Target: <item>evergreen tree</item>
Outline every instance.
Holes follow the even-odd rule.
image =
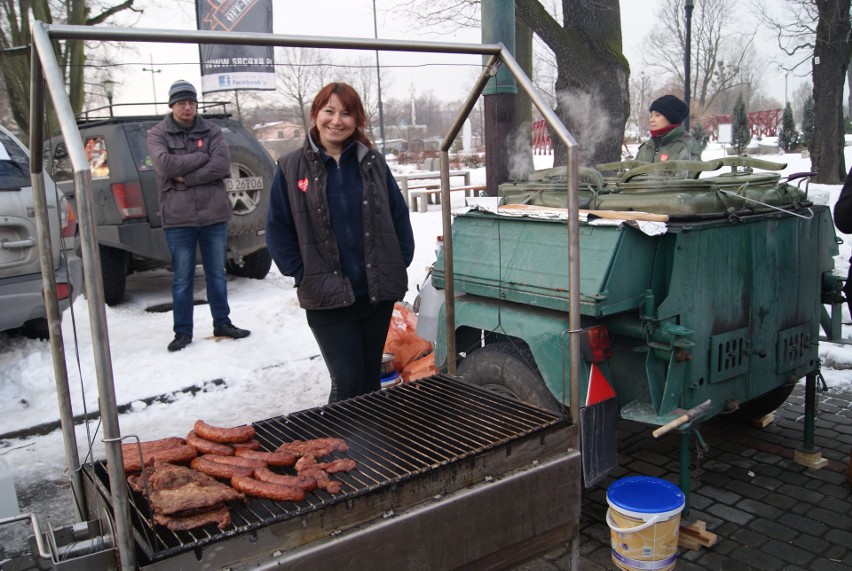
[[[732,145],[738,155],[743,155],[752,137],[749,126],[748,121],[745,104],[741,95],[738,98],[733,110],[732,129]]]
[[[702,152],[706,149],[710,138],[710,132],[706,129],[702,123],[698,122],[693,126],[691,128],[690,133],[692,137],[699,145]]]
[[[794,151],[798,145],[798,132],[796,131],[792,108],[790,103],[788,102],[783,113],[781,129],[778,138],[779,147],[786,153]]]
[[[814,134],[814,124],[815,120],[814,101],[812,96],[809,96],[803,104],[802,124],[801,143],[807,148],[809,152],[813,152]]]

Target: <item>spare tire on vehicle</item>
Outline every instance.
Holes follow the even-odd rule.
[[[242,146],[230,146],[231,160],[231,179],[225,181],[233,211],[233,215],[229,222],[228,228],[230,236],[239,236],[246,233],[259,230],[264,227],[268,204],[270,188],[274,174],[274,163],[267,157],[261,156]]]

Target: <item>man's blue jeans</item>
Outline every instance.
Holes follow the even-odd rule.
[[[214,328],[229,322],[230,311],[227,299],[227,285],[225,273],[227,245],[227,221],[202,227],[185,227],[165,228],[165,234],[171,256],[173,272],[173,308],[174,330],[175,334],[193,335],[193,295],[196,260],[196,248],[200,249],[206,282],[207,297],[213,319]]]

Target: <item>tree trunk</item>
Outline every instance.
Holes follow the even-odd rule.
[[[847,172],[844,157],[845,133],[843,117],[843,92],[850,55],[850,0],[816,0],[819,14],[812,68],[814,88],[813,92],[815,116],[814,130],[817,135],[814,140],[811,167],[817,174],[813,182],[825,184],[840,184],[845,180]]]
[[[555,111],[579,145],[579,161],[582,166],[620,160],[624,129],[629,115],[629,94],[628,90],[629,66],[622,53],[619,0],[563,0],[564,27],[559,25],[536,0],[516,0],[516,12],[555,53],[558,68],[556,84],[558,103]],[[553,137],[554,166],[564,165],[567,161],[566,146],[560,139]]]

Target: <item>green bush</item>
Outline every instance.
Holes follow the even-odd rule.
[[[732,145],[738,155],[743,155],[752,138],[749,126],[745,104],[741,95],[738,98],[733,110],[732,127]]]
[[[798,147],[799,134],[796,129],[791,104],[788,102],[783,113],[781,129],[779,133],[778,140],[779,147],[786,153],[795,151]]]
[[[711,134],[710,131],[705,128],[704,125],[699,122],[692,127],[690,131],[692,137],[699,145],[702,152],[705,150],[709,142]]]
[[[815,118],[813,97],[809,96],[807,100],[804,102],[803,109],[802,129],[800,143],[811,153],[814,140],[814,124]]]

